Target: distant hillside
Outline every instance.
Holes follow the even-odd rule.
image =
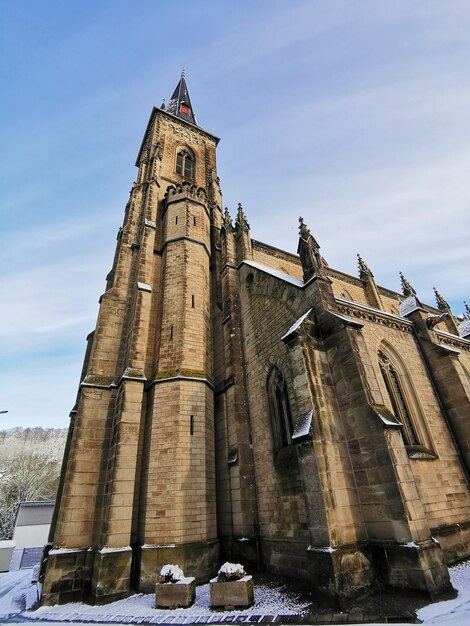
[[[38,428],[17,428],[0,431],[0,539],[7,539],[12,537],[14,520],[19,502],[31,500],[44,500],[55,499],[62,460],[68,429]]]

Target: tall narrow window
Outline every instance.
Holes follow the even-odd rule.
[[[411,412],[405,395],[403,382],[399,373],[386,353],[381,350],[378,353],[379,364],[395,416],[399,419],[403,426],[403,437],[406,445],[411,446],[420,445],[417,434],[412,422]]]
[[[181,150],[177,155],[176,160],[176,173],[187,178],[194,178],[194,160],[192,156],[189,152],[185,150]]]
[[[279,369],[273,367],[268,378],[268,396],[269,402],[271,423],[275,449],[279,449],[288,445],[292,442],[292,419],[286,381]]]

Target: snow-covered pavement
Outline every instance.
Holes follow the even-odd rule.
[[[281,582],[277,585],[262,583],[255,586],[255,605],[249,609],[240,611],[215,612],[209,609],[209,585],[198,586],[196,604],[189,609],[159,610],[153,608],[153,594],[137,594],[125,599],[102,606],[91,606],[79,603],[50,607],[41,607],[35,610],[26,610],[33,605],[36,595],[36,586],[31,584],[31,570],[21,570],[0,575],[0,622],[28,623],[35,622],[40,626],[51,624],[89,623],[95,626],[102,624],[191,624],[261,622],[283,621],[279,616],[286,616],[290,623],[312,622],[312,615],[309,611],[309,604],[299,596],[286,591]],[[455,599],[428,605],[418,611],[418,617],[424,624],[462,626],[470,626],[470,560],[450,568],[452,582],[459,594]],[[334,615],[326,616],[324,623],[335,623]],[[342,622],[348,623],[348,614],[342,614]]]

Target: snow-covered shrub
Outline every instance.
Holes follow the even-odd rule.
[[[218,572],[218,582],[222,582],[233,581],[238,580],[247,575],[242,565],[228,562],[225,562],[221,567]]]
[[[158,581],[160,583],[175,583],[181,580],[185,577],[183,572],[178,565],[170,564],[165,564],[161,569]]]

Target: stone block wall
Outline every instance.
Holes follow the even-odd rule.
[[[278,271],[282,272],[299,279],[303,279],[303,271],[298,256],[285,252],[267,244],[256,241],[253,240],[253,260],[257,262],[262,263]]]

